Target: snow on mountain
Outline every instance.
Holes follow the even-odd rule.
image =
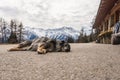
[[[42,37],[46,37],[54,39],[62,40],[66,41],[75,42],[78,40],[79,35],[79,31],[76,30],[71,27],[64,27],[52,29],[46,29],[46,30],[41,28],[37,28],[25,27],[23,30],[23,38],[22,36],[23,40],[33,40],[35,38]],[[0,31],[0,41],[3,39],[5,43],[7,41],[9,37],[11,32],[10,31],[10,27],[6,27],[5,31],[4,29],[5,33],[3,36],[3,37],[2,39],[2,35]]]
[[[65,27],[53,29],[45,29],[47,30],[40,28],[35,28],[25,27],[24,32],[24,38],[27,39],[31,40],[37,37],[44,37],[42,36],[47,37],[54,39],[62,40],[67,41],[70,39],[74,39],[73,40],[75,43],[78,39],[79,35],[79,31],[76,30],[70,27]]]

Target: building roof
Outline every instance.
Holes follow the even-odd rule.
[[[95,22],[93,26],[94,28],[99,26],[106,16],[110,11],[115,4],[118,0],[101,0],[98,11],[96,17]]]

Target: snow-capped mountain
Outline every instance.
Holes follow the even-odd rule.
[[[45,29],[47,30],[40,28],[35,28],[25,27],[24,30],[24,38],[28,40],[31,40],[37,37],[44,37],[42,36],[47,37],[54,39],[57,39],[67,41],[71,39],[74,41],[72,42],[76,42],[78,39],[79,35],[79,31],[76,30],[70,27],[65,27],[53,29]]]
[[[53,29],[47,29],[37,28],[25,27],[23,30],[23,38],[22,36],[23,40],[33,40],[34,38],[45,37],[51,38],[54,39],[62,40],[72,42],[76,42],[78,39],[79,35],[79,31],[76,30],[71,27],[64,27]],[[4,42],[7,42],[8,37],[9,38],[11,31],[10,33],[10,28],[8,27],[4,30],[5,32],[5,34],[4,34],[2,39],[1,32],[0,33],[0,40],[2,40],[3,38]]]

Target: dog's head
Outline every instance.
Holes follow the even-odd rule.
[[[62,51],[62,47],[63,47],[65,42],[63,41],[58,40],[57,42],[56,40],[56,50],[57,52],[61,52]]]
[[[48,52],[52,52],[55,51],[56,44],[56,40],[52,39],[50,39],[46,42],[47,46],[47,50]]]
[[[49,52],[51,52],[55,50],[55,41],[51,39],[50,39],[45,42],[39,44],[38,47],[37,51],[39,54],[43,54]]]
[[[70,43],[68,43],[64,41],[57,41],[56,47],[56,51],[59,52],[69,52],[71,48],[69,44]]]
[[[70,52],[70,48],[71,50],[70,44],[69,44],[65,42],[62,47],[62,51],[65,52]]]

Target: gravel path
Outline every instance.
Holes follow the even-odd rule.
[[[53,52],[46,54],[42,55],[38,55],[36,52],[26,51],[11,52],[7,52],[7,49],[17,45],[0,45],[0,80],[120,80],[120,45],[101,44],[89,43],[85,44],[71,44],[72,49],[71,52],[67,53],[61,52]]]

